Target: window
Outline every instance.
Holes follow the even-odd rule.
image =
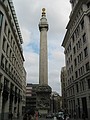
[[[72,62],[72,55],[70,55],[71,60]]]
[[[81,74],[81,72],[79,68],[78,72],[79,70],[79,77]]]
[[[90,79],[87,80],[88,84],[88,89],[90,89]]]
[[[86,81],[82,80],[82,88],[83,92],[85,89],[85,82]]]
[[[8,87],[9,81],[5,79],[4,80],[4,86],[7,87]]]
[[[73,49],[73,52],[75,55],[76,51],[75,46]]]
[[[84,56],[86,57],[88,55],[87,46],[84,50]]]
[[[90,2],[88,2],[87,5],[88,8],[90,8]]]
[[[71,70],[73,73],[73,65],[71,65]]]
[[[90,62],[86,63],[86,71],[89,71],[89,63]]]
[[[73,34],[72,38],[73,44],[75,40],[74,35]]]
[[[1,60],[1,65],[4,69],[4,55],[2,53]]]
[[[77,66],[77,59],[75,57],[74,61],[74,65]]]
[[[7,39],[3,38],[3,41],[2,48],[5,53],[5,47],[6,43],[5,45],[6,41],[6,40]]]
[[[7,43],[6,55],[8,56],[9,49],[9,45]]]
[[[74,77],[72,75],[72,81],[74,81]]]
[[[83,38],[83,43],[87,42],[86,41],[86,33],[84,33]]]
[[[79,92],[79,88],[78,83],[76,84],[76,88],[77,94]]]
[[[9,68],[8,66],[9,70],[9,74],[10,72],[10,70],[11,66],[9,62]]]
[[[82,21],[81,24],[81,28],[83,31],[84,27],[84,21]]]
[[[79,59],[80,57],[79,61],[80,60],[79,62],[83,60],[83,54],[82,51],[79,55]]]
[[[3,15],[1,11],[0,10],[0,29],[2,25]]]
[[[4,31],[7,36],[7,22],[5,21]]]
[[[76,46],[78,52],[78,43],[76,43]]]
[[[10,37],[10,30],[8,28],[8,41]]]
[[[5,70],[8,71],[8,62],[9,61],[5,60]]]
[[[75,75],[76,79],[78,76],[78,72],[76,70]]]

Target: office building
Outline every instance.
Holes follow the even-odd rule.
[[[70,2],[72,6],[71,14],[70,15],[70,19],[66,28],[67,30],[62,45],[65,49],[64,53],[65,53],[67,76],[67,85],[66,89],[67,93],[68,111],[71,115],[71,117],[73,117],[75,112],[76,112],[76,116],[77,118],[81,118],[84,112],[86,118],[89,120],[90,120],[90,82],[90,0],[70,0]]]
[[[29,110],[33,108],[35,111],[36,109],[36,99],[37,95],[36,94],[36,86],[37,88],[38,84],[33,84],[27,83],[26,90],[26,110]]]
[[[26,80],[24,72],[25,70],[23,66],[24,60],[22,46],[23,41],[22,38],[18,22],[15,12],[14,7],[12,1],[13,0],[0,0],[0,120],[8,120],[10,119],[9,116],[10,113],[13,113],[13,118],[18,118],[16,117],[22,116],[22,97],[23,95],[22,82]],[[25,82],[24,83],[25,85]]]

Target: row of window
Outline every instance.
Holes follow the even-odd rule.
[[[90,66],[88,61],[85,65],[85,67],[83,66],[78,69],[78,71],[75,71],[75,78],[77,78],[84,74],[85,74],[85,68],[87,73],[90,69]]]
[[[82,38],[79,39],[76,44],[73,48],[73,52],[75,55],[77,51],[78,53],[78,51],[82,46],[83,45],[85,44],[86,40],[86,33],[83,33]],[[67,46],[66,55],[68,56],[72,49],[72,46],[71,41],[68,47]],[[73,39],[75,42],[74,36]]]
[[[73,100],[66,101],[68,102],[68,106],[69,114],[70,112],[73,116],[75,112],[75,106],[76,108],[75,104],[75,100],[71,99]]]
[[[82,60],[88,56],[88,51],[87,46],[84,50],[84,58],[83,56],[83,52],[82,52],[77,56],[78,57],[74,59],[74,66],[76,67]]]
[[[80,34],[84,29],[84,21],[82,21],[78,26],[76,30],[74,32],[72,36],[72,42],[74,45],[74,43],[80,35]]]
[[[67,97],[71,96],[75,94],[75,90],[76,88],[76,93],[78,93],[86,90],[86,84],[85,79],[84,79],[80,81],[75,84],[75,88],[74,90],[74,86],[72,87],[68,90],[67,91]],[[87,79],[88,90],[89,88],[90,90],[90,79]]]
[[[71,96],[75,94],[74,86],[72,87],[68,90],[67,91],[67,97]]]
[[[6,21],[5,20],[5,25],[4,30],[6,38],[5,36],[3,41],[7,41],[8,39],[8,44],[10,44],[10,46],[17,57],[18,55],[19,57],[18,56],[19,64],[21,60],[23,65],[23,62],[20,54],[18,49],[17,44],[15,41],[10,29]]]
[[[77,51],[78,53],[78,51],[82,46],[82,40],[84,44],[86,41],[86,33],[84,33],[82,37],[83,38],[79,40],[76,44],[77,45],[73,47],[73,52],[75,55]]]
[[[85,66],[86,67],[82,66],[76,71],[75,72],[75,78],[77,78],[85,74],[85,70],[87,73],[90,69],[90,66],[88,61],[85,65]],[[73,66],[70,68],[69,68],[68,72],[67,70],[68,76],[71,76],[68,80],[68,85],[70,85],[74,80],[74,76],[72,76],[71,75],[73,71]]]
[[[72,25],[72,28],[70,30],[70,34],[73,30],[75,25],[77,24],[78,20],[81,16],[83,12],[83,10],[81,6],[80,9],[78,11],[77,16],[76,16]]]
[[[4,86],[8,88],[10,92],[10,90],[12,90],[16,92],[16,93],[20,93],[20,89],[17,88],[13,83],[9,82],[9,80],[4,77]],[[2,74],[0,77],[0,81],[2,81]]]
[[[73,66],[72,64],[70,68],[69,66],[69,69],[67,71],[68,76],[72,74],[73,72]]]
[[[1,65],[4,70],[15,80],[20,83],[18,84],[21,84],[22,79],[18,72],[18,71],[15,70],[15,68],[13,68],[6,58],[5,58],[3,54],[2,53],[1,60]]]
[[[86,90],[86,84],[85,80],[83,80],[77,83],[76,84],[76,93],[82,92],[82,91]]]
[[[7,59],[8,57],[11,63],[12,63],[17,70],[20,70],[18,71],[20,75],[21,69],[20,71],[21,67],[20,61],[16,60],[15,56],[14,58],[15,55],[12,51],[12,50],[9,45],[5,38],[5,36],[3,40],[2,48],[7,57]],[[19,56],[18,57],[19,59]]]
[[[22,66],[23,65],[23,61],[22,58],[18,50],[17,46],[16,46],[15,40],[13,39],[13,37],[9,27],[6,21],[5,21],[5,25],[4,25],[4,32],[5,32],[6,36],[3,37],[3,44],[2,44],[2,48],[4,50],[4,52],[6,52],[6,54],[8,57],[16,56],[18,60],[19,63],[18,65]],[[0,11],[0,27],[2,25],[2,18],[3,18],[3,15],[2,12]],[[9,40],[7,41],[7,40]],[[8,41],[10,41],[8,42]],[[12,48],[11,47],[12,47]]]
[[[74,59],[74,66],[76,67],[83,59],[83,53],[82,52],[77,56],[78,57]],[[67,71],[68,75],[68,76],[73,73],[73,65],[71,65]],[[87,57],[88,53],[87,46],[84,50],[84,56]],[[69,61],[70,63],[72,59],[70,59]],[[86,66],[86,70],[87,72],[87,68]],[[71,57],[70,56],[70,58],[71,58]]]
[[[74,76],[71,76],[69,80],[68,78],[68,85],[72,84],[72,83],[74,80]]]
[[[74,44],[75,40],[77,40],[77,38],[81,35],[79,34],[83,31],[81,30],[84,30],[84,20],[82,20],[80,24],[79,24],[74,32],[74,34],[72,36],[72,41]],[[75,24],[77,24],[79,18],[83,12],[82,7],[81,8],[79,12],[78,10],[78,13],[74,21],[71,29],[70,30],[70,35],[71,33],[74,29]],[[69,50],[67,46],[67,48],[66,53],[71,52],[67,50]],[[84,41],[86,38],[85,37],[87,36],[83,36]],[[88,5],[89,7],[89,2],[87,5],[87,8],[89,8]]]

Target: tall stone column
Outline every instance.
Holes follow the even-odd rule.
[[[40,20],[39,26],[40,34],[40,54],[39,58],[40,56],[39,63],[39,84],[36,91],[37,95],[37,101],[36,105],[37,103],[37,108],[38,112],[44,116],[45,115],[50,111],[50,100],[51,88],[48,84],[48,57],[47,42],[47,37],[48,25],[46,17],[45,8],[43,8],[42,11],[42,16]]]
[[[47,45],[47,37],[48,25],[46,17],[45,8],[43,8],[42,11],[42,16],[40,20],[39,26],[40,34],[40,52],[39,67],[39,84],[44,85],[48,85],[48,60]]]

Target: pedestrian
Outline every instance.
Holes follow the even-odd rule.
[[[28,120],[28,114],[26,112],[23,117],[23,120]]]
[[[37,112],[36,110],[35,115],[36,120],[38,120],[38,110]]]
[[[57,120],[56,113],[54,116],[54,120]]]
[[[35,120],[35,113],[34,109],[32,109],[28,110],[25,114],[24,113],[23,120]]]
[[[13,115],[11,111],[9,114],[9,119],[12,120]]]
[[[70,120],[68,115],[65,120]]]
[[[76,119],[76,112],[74,112],[74,119]]]
[[[82,115],[82,119],[85,120],[85,113],[83,111]]]

